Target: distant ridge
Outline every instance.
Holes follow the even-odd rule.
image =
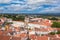
[[[19,14],[24,15],[39,15],[50,16],[60,16],[60,13],[0,13],[1,14],[10,14],[10,15],[14,14],[14,15],[18,14],[21,15]]]

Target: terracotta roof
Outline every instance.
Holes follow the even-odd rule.
[[[38,35],[37,40],[48,40],[48,37],[46,36],[39,36]]]
[[[60,28],[56,28],[56,30],[60,31]]]
[[[56,34],[59,36],[60,38],[60,34]]]
[[[2,33],[4,32],[0,31],[0,35],[2,35]]]
[[[60,38],[51,38],[51,40],[60,40]]]
[[[36,21],[30,23],[37,24],[48,26],[51,26],[52,22],[53,21],[46,19],[48,20],[46,20],[39,18],[34,18],[30,20],[43,20],[40,22],[34,22]]]
[[[20,30],[20,28],[18,27],[14,27],[15,29],[15,31],[19,32]]]
[[[27,34],[23,33],[15,35],[15,37],[19,37],[22,38],[27,37]]]
[[[10,36],[0,36],[0,40],[10,40]]]
[[[56,35],[45,35],[51,38],[56,38]]]
[[[17,35],[13,35],[16,37],[20,37],[20,34],[15,34]]]
[[[31,22],[31,24],[37,24],[47,26],[51,26],[51,23],[45,22]]]
[[[13,32],[12,29],[8,29],[7,32],[12,33]]]
[[[34,40],[38,37],[35,35],[30,35],[29,37],[30,39]]]
[[[51,38],[49,39],[51,40],[60,40],[60,34],[55,34],[57,35],[46,35]]]
[[[48,37],[46,36],[41,36],[31,35],[28,37],[32,40],[48,40]]]
[[[20,35],[21,38],[27,37],[27,34],[23,33],[21,34]]]
[[[1,39],[5,40],[9,40],[10,38],[10,36],[5,36]]]
[[[54,29],[50,27],[46,28],[39,29],[41,28],[35,28],[35,31],[43,31],[41,32],[53,31]]]
[[[0,34],[0,40],[3,38],[2,34],[1,36]]]
[[[12,40],[21,40],[21,38],[19,37],[12,37]]]
[[[6,31],[0,31],[0,35],[7,35],[8,32]]]

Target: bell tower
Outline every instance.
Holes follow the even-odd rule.
[[[30,17],[26,16],[24,21],[25,23],[25,27],[28,27],[29,19],[29,18]]]

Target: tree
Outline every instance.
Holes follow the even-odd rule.
[[[49,34],[54,35],[55,35],[55,32],[52,32]]]
[[[26,16],[19,16],[15,18],[18,20],[24,21],[25,17]]]
[[[57,33],[53,32],[50,33],[51,35],[60,34],[60,31],[55,32]]]
[[[59,28],[60,28],[60,22],[53,22],[52,27]]]
[[[58,20],[58,18],[54,17],[50,18],[47,19],[51,20]]]
[[[58,31],[57,34],[60,34],[60,31]]]

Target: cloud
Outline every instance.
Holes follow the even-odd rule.
[[[13,0],[0,0],[0,3],[9,3]]]
[[[42,11],[40,11],[41,13],[45,12],[46,13],[60,13],[60,5],[55,7],[49,8],[47,8]]]
[[[21,0],[23,1],[15,0],[0,0],[0,5],[2,5],[0,9],[1,10],[4,12],[20,12],[18,13],[23,12],[29,13],[27,12],[32,13],[36,13],[34,12],[39,13],[45,13],[56,12],[60,12],[59,9],[60,11],[60,0]],[[3,6],[3,3],[5,4],[5,3],[10,5]]]
[[[0,7],[0,11],[2,9],[4,9],[4,7]]]
[[[36,4],[41,2],[45,2],[47,0],[27,0],[27,4]]]

